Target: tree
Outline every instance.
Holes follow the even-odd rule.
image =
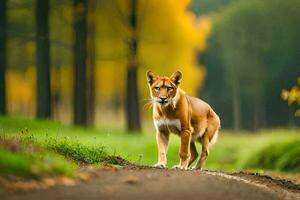
[[[183,86],[191,95],[195,95],[195,89],[202,83],[204,71],[202,67],[198,66],[194,59],[197,51],[205,48],[205,39],[210,27],[207,18],[196,19],[188,10],[189,1],[180,1],[180,2],[169,0],[161,1],[157,0],[149,1],[143,1],[133,0],[123,1],[112,1],[114,10],[112,18],[119,22],[114,27],[112,22],[110,26],[116,30],[111,33],[112,38],[121,36],[125,46],[118,45],[119,49],[118,55],[126,55],[127,64],[126,67],[126,77],[124,81],[126,86],[125,99],[127,127],[128,131],[133,131],[140,130],[140,115],[139,108],[140,97],[149,98],[148,90],[145,86],[145,79],[137,80],[138,75],[144,74],[150,68],[158,73],[171,74],[176,70],[180,70],[189,78],[185,79]],[[120,66],[124,63],[120,63]]]
[[[139,98],[138,92],[137,81],[138,59],[137,53],[138,49],[138,33],[137,31],[138,27],[137,8],[138,0],[131,0],[131,5],[130,9],[129,22],[131,34],[131,38],[129,40],[129,56],[127,72],[127,77],[126,98],[126,102],[127,124],[127,129],[130,131],[140,131],[141,129],[140,117],[139,108],[138,98]]]
[[[97,1],[95,0],[89,0],[88,9],[88,42],[88,54],[87,58],[88,68],[88,87],[87,89],[88,93],[87,98],[88,96],[87,107],[87,111],[88,123],[93,126],[95,115],[95,79],[96,51],[96,46],[95,42],[96,36],[96,13]]]
[[[87,0],[74,0],[73,5],[75,39],[74,50],[74,63],[75,67],[74,74],[75,72],[74,89],[74,124],[79,125],[87,125],[87,95],[86,91],[87,85],[86,71],[87,71],[86,67],[87,47]]]
[[[227,120],[226,123],[222,123],[224,127],[231,127],[249,129],[255,130],[267,126],[282,126],[291,124],[291,120],[296,121],[279,97],[279,91],[284,87],[291,87],[293,80],[300,73],[299,50],[299,46],[296,41],[298,40],[297,36],[300,32],[299,23],[299,16],[300,2],[295,0],[280,1],[265,0],[267,1],[252,0],[254,1],[240,1],[230,4],[213,17],[213,34],[211,35],[209,52],[206,52],[206,59],[204,63],[207,66],[208,80],[209,85],[204,88],[206,96],[212,97],[209,102],[216,105],[223,110],[220,115],[221,119]],[[211,89],[213,84],[221,85],[222,87],[217,90]],[[220,74],[225,78],[219,80]],[[226,99],[225,103],[218,99]],[[228,119],[232,118],[231,123],[228,123]],[[230,105],[233,109],[227,109]],[[285,116],[292,116],[289,118]]]
[[[6,113],[6,101],[5,80],[6,62],[6,5],[7,1],[5,0],[0,0],[0,115]]]
[[[36,42],[37,48],[36,52],[37,68],[37,118],[51,118],[51,98],[50,75],[50,64],[49,41],[49,19],[48,21],[49,13],[49,0],[37,0],[36,3],[36,13],[35,11],[36,17]]]
[[[206,15],[210,13],[215,12],[226,6],[230,3],[235,1],[237,0],[193,0],[191,3],[190,8],[193,12],[199,15]]]

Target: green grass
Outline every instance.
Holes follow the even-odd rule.
[[[31,163],[33,162],[33,158],[27,154],[23,153],[10,152],[10,151],[0,148],[0,168],[1,174],[12,174],[23,175],[28,174],[30,173]]]
[[[107,155],[117,155],[137,164],[153,165],[157,160],[157,152],[155,138],[154,128],[150,131],[145,132],[142,134],[131,134],[119,129],[92,129],[90,128],[86,129],[64,125],[57,122],[40,120],[35,120],[12,117],[0,117],[0,135],[15,136],[24,138],[28,138],[32,137],[36,142],[59,153],[78,161],[92,163],[96,163],[101,162]],[[297,134],[297,130],[277,129],[279,130],[263,130],[255,134],[246,132],[244,133],[236,133],[226,130],[221,130],[219,140],[211,149],[210,154],[205,169],[216,170],[238,170],[245,169],[248,165],[244,164],[251,162],[252,156],[260,150],[272,143],[280,142],[286,139],[294,140],[300,138],[300,134]],[[179,162],[178,150],[180,142],[177,136],[171,134],[168,156],[168,166],[171,167]],[[200,150],[200,144],[197,144],[198,150]]]
[[[103,146],[85,145],[77,141],[78,142],[71,141],[66,138],[62,139],[63,140],[51,138],[46,141],[47,142],[46,146],[50,149],[51,149],[63,155],[76,161],[86,163],[93,164],[101,162],[105,159],[108,155],[104,147]]]
[[[71,161],[67,160],[63,156],[47,150],[35,144],[22,141],[22,143],[19,139],[13,138],[9,138],[1,136],[0,141],[0,175],[17,175],[25,177],[33,177],[38,178],[48,176],[64,175],[69,176],[73,176],[76,168],[76,164]]]
[[[76,161],[80,163],[85,163],[92,164],[99,163],[109,156],[104,146],[98,145],[87,145],[77,140],[72,140],[67,137],[60,137],[46,136],[45,138],[37,137],[33,134],[28,134],[20,133],[22,134],[12,136],[19,138],[22,142],[39,144],[48,149],[55,152],[60,154],[72,160]]]
[[[251,158],[245,163],[245,167],[248,168],[269,169],[281,171],[285,171],[298,172],[300,171],[300,139],[294,140],[289,140],[291,139],[284,141],[270,144],[259,151],[255,154],[253,154]]]

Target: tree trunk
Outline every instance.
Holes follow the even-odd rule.
[[[265,109],[263,97],[262,95],[258,96],[259,97],[254,98],[254,109],[253,130],[256,131],[261,128],[265,127],[266,126],[265,119]]]
[[[94,124],[95,116],[95,69],[96,54],[95,39],[96,24],[95,20],[96,10],[97,3],[96,0],[90,0],[88,6],[88,16],[89,14],[88,23],[88,74],[88,98],[87,107],[88,105],[87,112],[88,122],[89,126]]]
[[[51,118],[51,98],[50,75],[50,64],[49,41],[49,19],[48,21],[49,13],[49,0],[37,0],[36,3],[36,43],[37,47],[36,51],[37,69],[37,118]]]
[[[2,115],[6,114],[6,95],[5,81],[6,61],[6,6],[7,0],[0,0],[0,115]]]
[[[74,0],[74,27],[75,33],[74,56],[75,71],[74,94],[74,124],[86,126],[87,124],[87,101],[86,88],[87,83],[86,76],[86,55],[87,47],[86,49],[87,41],[87,22],[86,18],[87,12],[87,0]]]
[[[260,123],[261,114],[260,110],[261,108],[260,103],[258,98],[256,97],[253,103],[254,110],[253,119],[253,131],[257,131],[260,127],[261,124]]]
[[[61,112],[60,113],[61,108],[60,107],[62,95],[62,89],[61,76],[61,72],[62,62],[60,57],[55,61],[54,66],[55,72],[56,73],[52,74],[55,78],[54,77],[55,82],[54,86],[52,90],[52,117],[57,120],[60,120],[60,116]]]
[[[137,8],[138,0],[131,0],[130,26],[132,33],[129,44],[130,53],[129,57],[127,73],[127,77],[126,100],[126,105],[127,123],[127,127],[128,131],[134,131],[136,132],[141,130],[140,118],[138,98],[137,75],[138,64],[137,53],[138,46],[137,33]]]
[[[233,79],[232,90],[232,94],[233,102],[232,106],[233,118],[233,126],[235,131],[240,130],[241,126],[241,106],[240,91],[240,87],[239,82],[237,77],[234,77],[238,75],[234,75]]]

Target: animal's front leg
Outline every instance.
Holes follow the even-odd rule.
[[[168,145],[169,137],[169,132],[157,131],[156,134],[156,138],[158,150],[158,163],[153,166],[155,167],[162,168],[166,168],[167,160],[167,156],[166,158]]]
[[[180,164],[173,167],[173,168],[186,169],[188,168],[188,166],[190,159],[191,155],[190,150],[191,132],[188,128],[187,130],[185,130],[181,131],[181,143],[179,155],[180,157]]]

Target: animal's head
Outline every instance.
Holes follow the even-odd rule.
[[[161,76],[155,75],[152,71],[148,71],[146,74],[150,91],[150,93],[152,100],[162,106],[165,106],[173,102],[178,90],[178,87],[182,79],[182,73],[178,71],[174,73],[169,77],[165,76]]]

